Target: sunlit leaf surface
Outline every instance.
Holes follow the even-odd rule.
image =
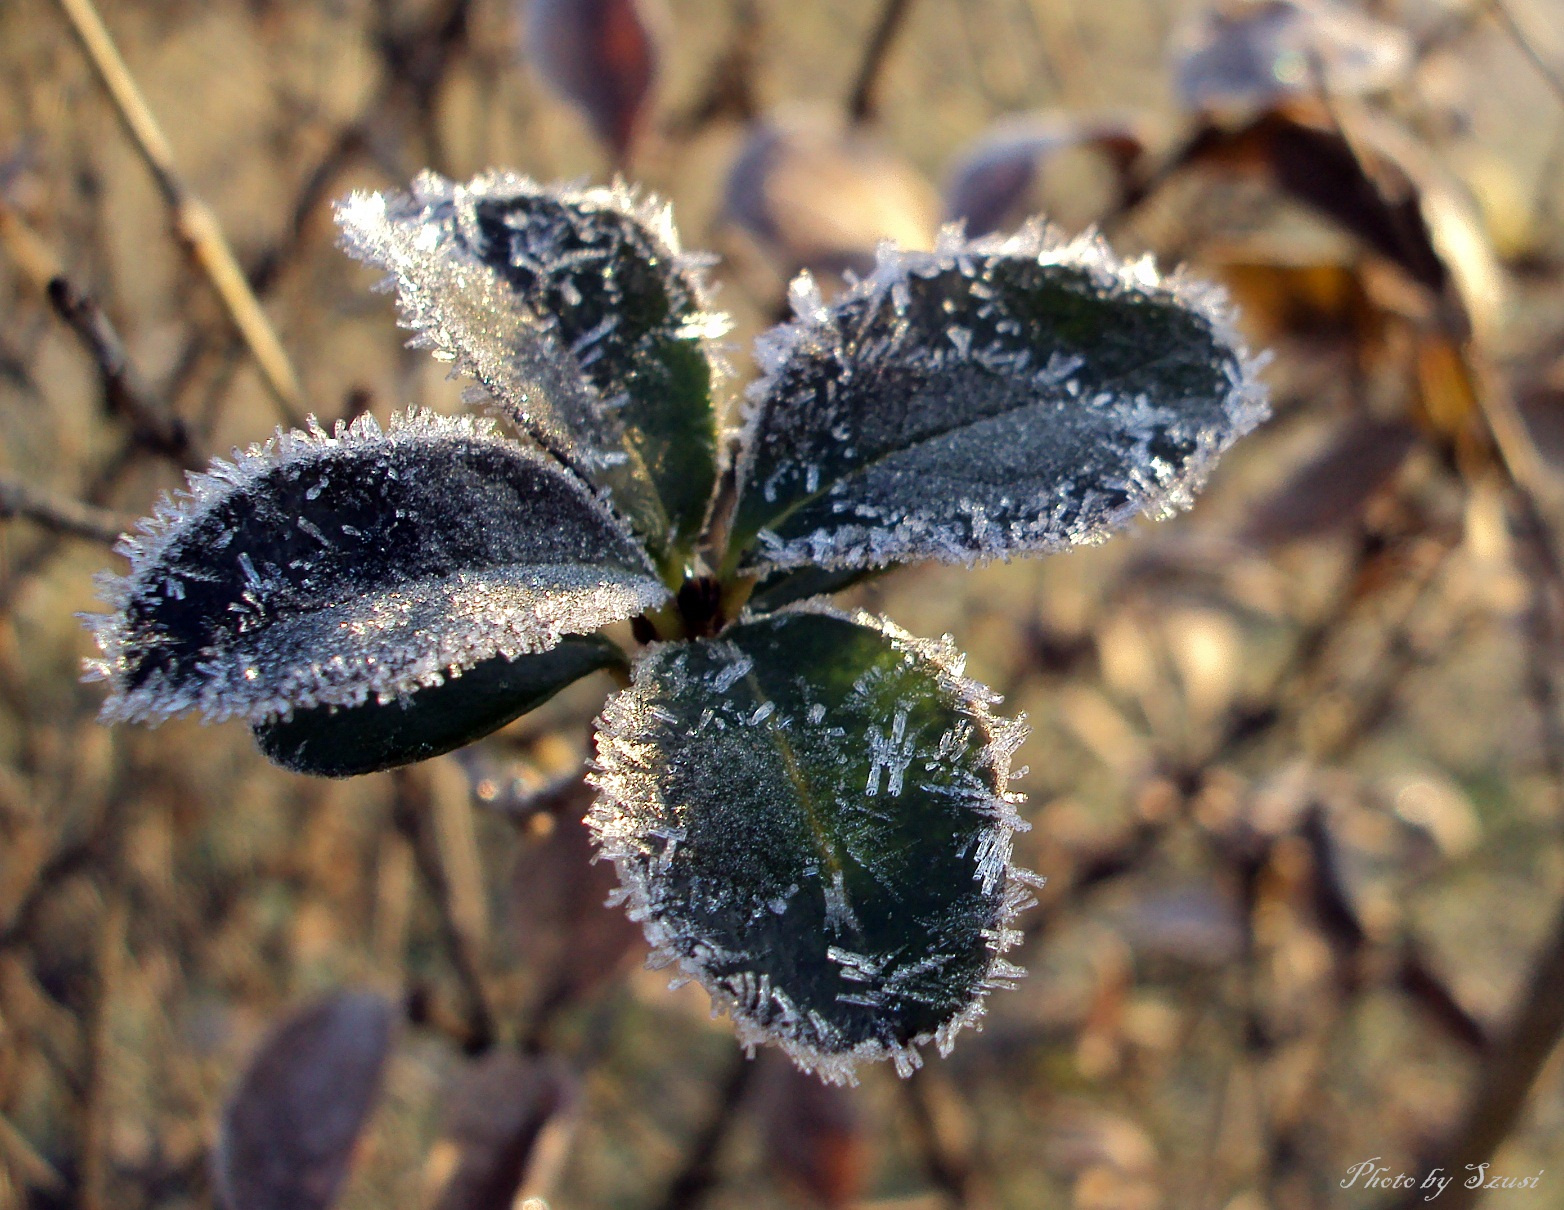
[[[125,539],[131,572],[104,585],[112,613],[91,619],[104,655],[89,670],[114,684],[105,718],[154,721],[195,708],[213,720],[237,715],[261,724],[315,707],[385,703],[443,683],[450,674],[490,659],[547,651],[566,634],[584,634],[658,603],[667,596],[635,541],[582,484],[546,457],[489,432],[489,424],[414,412],[383,432],[368,418],[332,438],[321,432],[285,434],[197,477],[183,501],[165,503],[140,537]]]
[[[1263,395],[1218,294],[1189,282],[1160,278],[1149,261],[1123,265],[1095,240],[1060,244],[1032,225],[1013,238],[964,241],[951,229],[933,254],[882,251],[877,273],[827,308],[806,277],[794,285],[796,320],[761,339],[764,378],[753,388],[741,459],[730,563],[766,570],[813,565],[837,570],[924,559],[969,562],[1096,541],[1141,512],[1165,513],[1186,505],[1216,456],[1266,414]]]
[[[611,699],[599,724],[599,798],[588,820],[619,873],[626,900],[658,954],[699,980],[732,1016],[743,1043],[777,1042],[802,1066],[835,1083],[852,1079],[857,1061],[892,1057],[905,1074],[918,1065],[917,1047],[932,1040],[946,1051],[958,1029],[979,1017],[984,993],[1020,973],[999,955],[1019,937],[1006,924],[1030,897],[1010,861],[1012,831],[1022,826],[1008,788],[1010,756],[1025,728],[990,714],[991,693],[961,676],[961,659],[945,645],[918,641],[883,622],[797,610],[746,622],[716,639],[654,647],[637,663],[633,687]]]
[[[700,259],[682,255],[669,209],[623,189],[547,189],[514,174],[490,173],[462,185],[425,172],[407,193],[355,194],[336,208],[344,246],[353,256],[392,272],[405,323],[457,370],[480,380],[512,419],[606,489],[659,558],[688,542],[703,520],[714,482],[716,445],[710,343],[726,323],[705,308]]]

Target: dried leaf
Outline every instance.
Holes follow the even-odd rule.
[[[1328,535],[1357,521],[1370,499],[1391,479],[1417,443],[1417,431],[1407,423],[1379,421],[1356,414],[1339,423],[1316,454],[1294,472],[1279,488],[1257,502],[1239,536],[1257,546],[1271,546]]]
[[[633,0],[527,0],[525,25],[528,58],[541,77],[562,97],[582,110],[599,138],[611,149],[617,163],[626,161],[656,79],[661,55],[641,4]]]
[[[569,1106],[576,1095],[575,1082],[559,1062],[497,1049],[463,1070],[447,1094],[445,1136],[455,1148],[455,1168],[441,1186],[434,1202],[435,1210],[512,1210],[527,1173],[538,1139],[550,1120]]]
[[[1266,415],[1264,395],[1219,293],[1180,277],[1161,279],[1148,260],[1125,265],[1094,239],[1063,243],[1033,224],[1014,237],[965,241],[952,228],[931,255],[883,248],[876,273],[827,308],[807,277],[794,284],[795,321],[761,338],[764,377],[752,390],[740,457],[729,563],[764,571],[813,565],[835,571],[929,558],[959,562],[1055,550],[1100,539],[1141,512],[1166,514],[1187,505],[1218,454]]]
[[[1210,6],[1186,26],[1176,38],[1174,54],[1177,91],[1188,108],[1271,106],[1297,94],[1323,89],[1333,95],[1358,95],[1386,90],[1405,80],[1413,60],[1412,40],[1404,31],[1327,0],[1261,0],[1255,3]]]
[[[726,319],[707,310],[703,259],[682,254],[669,207],[624,189],[549,189],[514,174],[489,173],[462,185],[425,172],[408,193],[356,194],[336,207],[345,247],[353,256],[392,272],[405,324],[441,358],[482,383],[514,421],[610,494],[659,562],[682,571],[682,555],[706,516],[716,472],[712,339],[726,329]]]
[[[938,207],[932,188],[917,171],[861,130],[842,131],[825,120],[804,115],[774,118],[755,124],[728,174],[724,197],[725,216],[765,247],[786,277],[802,269],[829,274],[873,269],[875,247],[886,238],[913,247],[927,247],[934,236]]]
[[[517,954],[540,986],[542,1002],[552,1009],[581,997],[614,975],[631,949],[639,944],[637,929],[620,913],[603,906],[617,884],[611,866],[593,862],[592,838],[581,818],[591,803],[590,789],[577,777],[577,789],[553,812],[547,836],[519,853],[511,875],[511,936]]]
[[[383,1068],[390,1048],[394,1017],[391,1003],[375,993],[338,993],[290,1016],[259,1048],[226,1109],[214,1157],[214,1179],[225,1210],[325,1210],[334,1203],[348,1169],[353,1147],[378,1095]]]
[[[984,995],[1021,974],[1000,955],[1020,938],[1008,923],[1030,900],[1025,875],[1010,865],[1011,833],[1019,828],[1008,763],[1025,730],[988,712],[993,694],[961,676],[962,660],[948,646],[916,640],[884,622],[799,609],[739,624],[717,639],[653,646],[637,664],[632,688],[611,699],[598,723],[598,801],[587,818],[606,856],[614,860],[632,918],[640,921],[656,956],[699,981],[733,1018],[742,1044],[777,1043],[799,1066],[833,1083],[851,1082],[857,1062],[892,1058],[904,1076],[919,1066],[918,1047],[933,1041],[946,1053],[958,1031],[981,1016]]]
[[[1049,111],[1007,116],[992,125],[957,156],[944,189],[946,220],[962,222],[969,237],[989,234],[1024,216],[1019,212],[1039,171],[1050,158],[1073,147],[1090,146],[1103,152],[1121,175],[1138,159],[1145,145],[1140,123],[1122,115]]]
[[[580,482],[542,455],[490,433],[488,424],[414,411],[382,431],[367,416],[331,438],[319,430],[287,433],[194,477],[181,501],[165,500],[137,538],[126,538],[119,549],[132,560],[128,576],[105,581],[104,596],[115,612],[90,618],[104,657],[89,664],[89,674],[113,683],[104,719],[156,721],[197,708],[210,720],[238,716],[263,725],[318,707],[392,704],[491,659],[547,651],[566,634],[582,634],[661,602],[668,595],[633,539]]]
[[[863,1188],[866,1175],[867,1149],[854,1092],[810,1078],[788,1062],[771,1062],[757,1092],[757,1112],[767,1166],[779,1180],[799,1190],[814,1204],[836,1210],[856,1202]]]

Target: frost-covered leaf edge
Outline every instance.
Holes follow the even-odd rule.
[[[669,990],[693,980],[702,986],[711,998],[713,1015],[728,1014],[739,1043],[752,1059],[758,1046],[775,1044],[802,1070],[834,1085],[857,1085],[857,1065],[891,1059],[899,1076],[909,1077],[924,1063],[920,1050],[932,1042],[942,1058],[951,1052],[956,1036],[968,1026],[980,1030],[989,992],[1012,989],[1026,971],[1002,957],[1024,939],[1012,921],[1037,902],[1032,892],[1046,880],[1012,862],[1014,833],[1031,829],[1016,809],[1026,798],[1017,791],[1002,790],[990,804],[989,823],[978,842],[999,872],[1000,908],[994,927],[984,933],[990,963],[971,1003],[933,1032],[920,1033],[899,1047],[872,1040],[842,1053],[828,1053],[765,1028],[745,1016],[736,997],[695,958],[678,954],[671,946],[672,932],[652,915],[648,882],[638,867],[639,849],[615,837],[611,825],[615,810],[614,779],[626,763],[638,760],[633,732],[623,725],[634,702],[639,666],[670,644],[654,643],[640,651],[631,667],[631,687],[612,694],[594,723],[595,757],[585,780],[599,792],[585,819],[599,850],[593,860],[612,860],[621,885],[606,900],[609,907],[625,906],[628,917],[641,925],[651,952],[647,960],[648,969],[679,968]],[[933,669],[939,691],[950,694],[989,735],[982,762],[994,770],[996,784],[1004,788],[1022,774],[1011,770],[1011,758],[1029,733],[1024,714],[1011,720],[990,711],[1002,697],[964,674],[966,657],[957,650],[950,634],[934,641],[913,636],[882,615],[837,610],[820,598],[793,603],[764,616],[815,614],[862,625],[884,635],[896,648],[926,662]]]
[[[99,712],[102,723],[136,722],[154,725],[198,708],[207,724],[239,716],[253,725],[290,718],[295,708],[360,706],[374,693],[383,704],[439,684],[484,659],[501,654],[513,658],[550,649],[565,635],[563,630],[544,636],[545,641],[471,645],[453,661],[343,687],[323,680],[290,697],[261,702],[242,709],[212,697],[165,693],[158,677],[125,694],[118,683],[125,638],[124,612],[142,579],[153,572],[165,550],[210,509],[280,467],[315,456],[325,449],[448,440],[491,441],[527,456],[561,478],[638,552],[642,549],[603,497],[542,453],[497,432],[492,418],[447,415],[415,407],[392,415],[385,429],[367,412],[348,423],[339,420],[329,434],[311,414],[304,430],[278,428],[267,441],[232,450],[230,459],[214,458],[205,471],[186,471],[186,488],[162,492],[149,515],[138,520],[135,533],[124,533],[112,549],[131,562],[126,573],[99,572],[94,579],[99,600],[110,612],[77,615],[99,645],[101,656],[83,659],[83,682],[108,681],[114,686]],[[602,625],[663,603],[669,596],[642,550],[649,588],[634,595],[634,607],[603,617]]]
[[[961,222],[943,225],[933,251],[907,250],[885,240],[877,249],[875,270],[827,303],[809,271],[801,271],[789,285],[788,298],[794,317],[757,335],[754,356],[762,374],[746,389],[737,445],[734,514],[750,480],[758,433],[770,396],[792,354],[832,322],[833,311],[858,303],[875,304],[886,294],[905,289],[909,278],[951,271],[973,256],[1022,258],[1084,271],[1103,287],[1124,286],[1168,297],[1207,323],[1216,342],[1233,352],[1223,409],[1230,422],[1230,431],[1218,438],[1207,432],[1179,474],[1121,506],[1084,544],[1099,543],[1143,513],[1163,521],[1189,508],[1221,454],[1270,416],[1267,392],[1258,374],[1270,360],[1269,354],[1252,355],[1237,328],[1237,312],[1224,288],[1181,269],[1162,275],[1149,252],[1131,262],[1121,259],[1095,230],[1071,238],[1044,220],[1033,218],[1011,234],[991,234],[968,240]],[[922,561],[931,558],[973,566],[1020,555],[1055,553],[1081,543],[1066,539],[956,551],[957,542],[940,543],[940,554],[930,555],[924,544],[892,537],[892,531],[857,524],[841,526],[837,553],[824,554],[812,535],[785,541],[764,528],[750,542],[742,567],[761,574],[809,566],[832,570]]]
[[[710,367],[713,400],[719,384],[733,375],[721,338],[732,328],[730,316],[714,308],[709,272],[719,259],[714,254],[684,250],[675,222],[671,201],[616,177],[608,186],[586,186],[574,180],[544,184],[527,175],[499,168],[482,173],[463,183],[426,169],[417,175],[406,190],[355,191],[333,203],[339,246],[357,261],[387,271],[374,289],[396,296],[399,326],[414,333],[407,345],[430,349],[437,360],[449,363],[451,377],[467,377],[477,384],[467,401],[482,403],[496,414],[524,428],[567,462],[583,453],[590,467],[594,452],[560,449],[561,435],[535,417],[513,410],[483,382],[484,374],[477,360],[449,330],[429,319],[436,306],[365,236],[366,222],[387,223],[388,205],[409,202],[424,206],[437,201],[457,201],[463,193],[478,199],[528,194],[583,208],[610,211],[637,223],[665,254],[673,273],[684,278],[699,311],[684,323],[685,330],[696,337]],[[578,374],[580,394],[606,407],[594,388]],[[553,325],[552,316],[536,316],[537,336],[548,338]],[[560,354],[559,364],[573,364],[573,355]]]

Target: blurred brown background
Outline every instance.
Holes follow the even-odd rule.
[[[1564,5],[1558,0],[1378,0],[1360,8],[1141,0],[666,0],[108,0],[100,14],[126,64],[119,76],[82,0],[3,0],[0,35],[0,1206],[75,1207],[505,1207],[535,1196],[555,1207],[1041,1207],[1248,1210],[1397,1205],[1404,1193],[1341,1187],[1353,1165],[1377,1157],[1392,1175],[1481,1162],[1538,1187],[1493,1191],[1482,1204],[1512,1210],[1564,1205],[1564,1078],[1550,1054],[1564,1021],[1564,727],[1558,688],[1564,609]],[[751,373],[749,339],[779,314],[791,271],[863,266],[881,235],[926,243],[944,216],[1001,228],[1034,211],[1228,283],[1269,366],[1276,418],[1227,457],[1194,513],[1067,556],[986,568],[901,570],[852,594],[918,634],[953,633],[982,678],[1031,720],[1022,861],[1049,877],[1019,959],[1033,973],[911,1082],[874,1069],[854,1091],[823,1089],[765,1055],[747,1064],[697,988],[669,992],[587,858],[576,778],[608,679],[593,677],[482,745],[401,774],[326,784],[270,769],[238,725],[102,729],[96,687],[77,683],[95,571],[117,564],[106,543],[191,467],[299,417],[461,406],[461,385],[403,339],[370,276],[335,250],[328,201],[350,189],[398,186],[426,166],[457,177],[504,165],[544,179],[629,177],[672,199],[687,245],[722,252],[720,303],[736,317],[729,405]],[[121,91],[111,102],[89,48]]]

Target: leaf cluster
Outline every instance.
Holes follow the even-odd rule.
[[[1166,514],[1187,504],[1217,455],[1264,416],[1264,398],[1219,295],[1144,262],[1121,264],[1095,239],[1064,242],[1037,223],[1012,236],[968,240],[951,228],[931,253],[883,249],[875,272],[829,304],[805,275],[792,288],[795,318],[764,336],[740,431],[722,441],[714,397],[725,321],[708,307],[703,259],[682,252],[667,208],[624,189],[550,188],[497,172],[460,185],[426,173],[405,193],[355,195],[337,207],[346,250],[387,273],[416,341],[479,382],[508,427],[412,410],[383,430],[372,421],[279,436],[199,475],[121,545],[131,569],[104,586],[111,612],[91,620],[103,654],[88,671],[112,685],[104,718],[155,722],[183,711],[246,719],[267,756],[299,772],[342,777],[425,759],[490,733],[595,669],[614,669],[626,683],[597,720],[597,801],[587,819],[657,957],[705,985],[748,1046],[771,1041],[829,1081],[851,1080],[857,1061],[890,1057],[904,1073],[981,1014],[983,995],[1021,973],[1003,959],[1033,878],[1011,864],[1011,834],[1020,827],[1009,760],[1025,729],[990,712],[995,695],[965,677],[956,651],[812,599],[888,566],[924,560],[969,563],[1096,542],[1141,513]],[[635,657],[596,632],[627,618],[646,645]]]

